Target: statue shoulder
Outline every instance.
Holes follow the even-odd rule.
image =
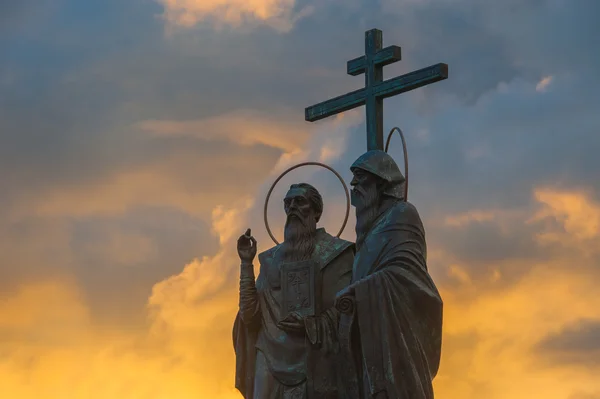
[[[420,220],[419,213],[415,205],[407,201],[399,201],[392,207],[391,212],[394,220],[399,218],[405,220],[417,219]]]
[[[320,236],[317,245],[317,250],[321,259],[322,265],[323,267],[330,263],[344,253],[349,252],[354,256],[355,250],[355,243],[335,237],[328,233],[324,232]]]
[[[353,254],[355,251],[355,243],[353,242],[342,239],[335,237],[334,238],[334,243],[335,247],[340,248],[340,252],[344,252],[350,250],[351,250]]]
[[[275,256],[277,252],[278,252],[282,245],[283,244],[279,244],[259,254],[258,257],[260,264],[262,265],[270,263]]]
[[[411,202],[400,201],[393,205],[393,206],[390,210],[387,217],[381,221],[381,231],[386,233],[392,230],[399,228],[401,225],[403,229],[409,226],[413,226],[410,228],[417,228],[420,232],[424,230],[423,224],[417,209]]]
[[[327,232],[323,232],[322,237],[321,235],[321,240],[325,245],[332,246],[343,251],[343,250],[354,247],[356,243],[349,241],[345,240],[332,235]]]

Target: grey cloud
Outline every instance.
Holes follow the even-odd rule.
[[[450,63],[450,79],[385,102],[386,125],[388,129],[397,124],[407,132],[411,162],[412,192],[424,205],[443,196],[445,209],[459,211],[474,206],[526,206],[531,200],[533,184],[547,184],[571,188],[594,183],[598,168],[594,148],[598,148],[595,132],[600,124],[594,110],[599,106],[595,90],[600,81],[589,73],[589,65],[600,64],[583,44],[600,35],[589,35],[596,27],[583,14],[593,15],[596,3],[584,2],[571,9],[556,9],[546,2],[491,6],[491,12],[484,5],[473,7],[473,2],[459,2],[447,8],[439,3],[425,2],[420,6],[402,5],[397,14],[390,15],[379,24],[383,29],[385,44],[407,44],[401,68],[415,68],[441,61]],[[569,57],[562,57],[559,63],[547,62],[556,55],[546,43],[553,43],[552,37],[561,35],[553,28],[557,25],[570,26],[569,37],[581,36],[581,46],[569,46]],[[538,47],[515,42],[514,31],[536,31]],[[546,93],[535,93],[535,85],[543,76],[553,75],[554,79]],[[415,147],[415,133],[423,128],[430,132],[430,144]],[[469,149],[483,149],[480,158],[469,159],[466,154]],[[456,103],[444,96],[451,93],[459,98],[471,97],[472,101]],[[526,23],[513,27],[511,21],[516,15],[520,20],[529,18]],[[364,148],[364,139],[352,140],[352,148]],[[507,93],[499,93],[495,90],[503,82],[508,85]],[[318,99],[343,93],[332,91]]]
[[[430,238],[443,244],[446,249],[463,262],[472,263],[493,263],[511,258],[524,259],[538,258],[543,255],[533,240],[536,229],[514,221],[507,231],[503,231],[498,221],[486,221],[480,222],[474,221],[465,226],[457,227],[443,227],[438,224],[431,231]]]
[[[30,217],[15,221],[10,219],[5,214],[0,214],[0,294],[9,296],[25,282],[50,280],[61,276],[73,266],[69,245],[69,235],[68,222],[60,219],[41,219]]]
[[[123,217],[105,218],[99,217],[82,220],[73,224],[71,245],[75,268],[73,272],[82,287],[95,320],[122,324],[141,323],[145,321],[144,307],[155,283],[180,272],[183,266],[194,258],[206,254],[214,253],[218,247],[218,238],[212,235],[209,223],[182,212],[167,208],[148,207],[134,210]],[[128,241],[121,243],[112,243],[112,241],[130,235],[138,236],[148,241],[151,251],[147,256],[135,252],[145,249],[134,246],[127,247]]]
[[[449,90],[465,100],[475,100],[482,94],[494,89],[499,82],[507,82],[518,77],[535,81],[542,75],[589,70],[592,65],[597,65],[600,60],[597,52],[587,50],[598,46],[600,30],[594,17],[599,13],[598,3],[591,0],[578,2],[576,7],[564,2],[541,0],[525,2],[511,1],[488,3],[464,1],[442,3],[436,2],[416,2],[410,5],[389,1],[384,2],[388,15],[386,20],[392,32],[397,31],[396,37],[407,37],[407,45],[412,57],[430,58],[430,62],[435,62],[433,57],[448,59],[451,66],[453,80],[435,90]]]
[[[49,14],[52,10],[51,2],[47,0],[38,1],[16,0],[8,0],[0,3],[0,37],[14,36],[16,34],[26,34],[25,25],[33,23],[39,23],[40,19]]]
[[[95,217],[73,220],[42,218],[33,218],[1,224],[0,237],[0,292],[4,295],[12,295],[16,289],[30,282],[62,279],[66,274],[78,282],[94,321],[101,323],[137,324],[145,322],[143,309],[154,283],[180,272],[182,267],[195,257],[216,252],[219,240],[211,234],[210,226],[204,221],[183,212],[167,208],[153,207],[139,207],[123,215],[112,217]],[[145,245],[137,246],[138,239]],[[126,238],[131,237],[137,238],[133,241]]]
[[[537,346],[537,351],[542,355],[550,356],[557,363],[563,363],[597,367],[600,366],[600,320],[589,319],[585,319],[568,326],[558,333],[549,335],[540,341]]]
[[[88,122],[101,118],[97,123],[106,125],[108,117],[116,117],[117,121],[152,119],[196,119],[229,111],[251,103],[256,109],[267,110],[276,104],[298,109],[298,120],[303,117],[302,107],[359,87],[363,82],[362,77],[345,76],[345,62],[363,52],[362,31],[349,33],[345,21],[356,20],[363,7],[330,9],[324,6],[316,14],[299,22],[295,30],[286,35],[275,34],[267,27],[258,28],[242,36],[233,31],[217,32],[201,28],[152,45],[147,44],[79,72],[72,84],[54,88],[77,102],[52,98],[52,103],[72,110],[62,121],[53,115],[43,115],[43,121],[55,120],[61,128],[77,119]],[[441,163],[448,176],[442,182],[455,182],[459,179],[472,186],[477,180],[467,179],[470,165],[465,165],[461,152],[468,141],[486,139],[491,146],[490,137],[498,137],[499,144],[520,142],[503,132],[494,133],[490,127],[509,120],[522,129],[512,134],[530,137],[534,134],[525,128],[528,124],[540,122],[530,114],[546,115],[555,113],[561,104],[548,104],[548,109],[533,109],[526,111],[500,104],[492,108],[492,114],[483,116],[477,108],[461,109],[463,116],[478,113],[468,121],[480,128],[462,126],[435,102],[436,94],[453,93],[460,98],[471,98],[470,105],[483,94],[495,89],[500,82],[509,82],[519,75],[531,82],[555,71],[542,71],[544,60],[540,58],[537,73],[533,74],[512,64],[525,55],[532,66],[536,62],[529,47],[516,54],[511,35],[498,29],[499,21],[492,21],[485,7],[470,7],[471,2],[460,2],[448,10],[441,4],[405,5],[401,14],[382,15],[380,8],[370,6],[365,23],[380,16],[387,44],[397,43],[405,47],[405,59],[396,67],[404,69],[424,66],[434,62],[445,61],[451,65],[451,79],[421,90],[429,101],[434,101],[435,126],[431,126],[432,134],[447,136],[444,142],[438,142],[430,158]],[[541,22],[558,18],[557,11],[549,12],[545,2],[537,2],[527,6],[509,5],[494,14],[507,25],[516,13],[538,27],[543,34],[549,34],[550,27]],[[46,148],[61,147],[65,153],[74,151],[67,143],[83,140],[82,129],[68,129],[74,133],[45,131],[36,125],[29,129],[38,133],[28,137],[29,142],[38,142]],[[386,102],[387,120],[394,109],[409,110],[398,114],[403,124],[420,122],[412,115],[421,113],[420,108],[415,108],[406,99],[419,99],[420,94],[412,93]],[[535,155],[542,156],[557,148],[566,149],[562,142],[548,139],[552,147]],[[566,13],[560,21],[564,24],[579,16]],[[588,51],[569,48],[573,58]],[[510,183],[505,178],[497,181],[497,185]],[[584,146],[570,151],[584,150],[593,146]],[[506,152],[518,151],[513,144]],[[332,17],[325,26],[323,16]],[[23,116],[17,125],[26,126]],[[581,157],[580,163],[588,162],[588,157]],[[584,19],[580,29],[588,29]],[[96,96],[87,96],[86,92],[95,92]],[[595,2],[583,4],[593,8]],[[573,93],[563,93],[570,99]],[[50,101],[39,106],[46,108]],[[446,42],[438,40],[442,35]]]
[[[149,170],[171,177],[182,191],[217,193],[229,203],[241,193],[263,192],[267,189],[258,187],[281,152],[264,146],[245,147],[187,137],[152,138],[128,128],[143,120],[197,120],[248,107],[265,113],[294,108],[301,122],[304,107],[361,87],[365,78],[345,75],[345,62],[362,54],[364,30],[377,27],[384,31],[384,45],[402,45],[404,61],[386,68],[386,77],[443,61],[450,65],[450,79],[385,101],[386,130],[397,124],[407,133],[410,165],[410,197],[420,210],[433,243],[446,246],[474,266],[509,256],[521,258],[544,255],[529,245],[536,226],[528,228],[515,224],[504,237],[493,224],[476,224],[458,233],[437,227],[436,220],[472,209],[531,209],[533,187],[542,183],[567,188],[589,186],[599,198],[597,150],[600,146],[597,87],[600,81],[592,71],[600,68],[595,42],[600,35],[592,17],[598,14],[598,2],[582,1],[571,7],[543,1],[484,3],[464,0],[449,7],[438,2],[411,2],[398,8],[390,2],[319,3],[316,13],[299,21],[291,33],[277,34],[265,26],[241,33],[235,30],[214,31],[202,26],[164,39],[162,23],[154,18],[155,10],[140,10],[129,4],[100,43],[92,40],[97,32],[80,26],[82,35],[68,37],[66,28],[54,28],[34,50],[59,57],[43,69],[12,56],[2,63],[19,72],[0,98],[0,205],[38,196],[53,188],[93,185],[126,170]],[[129,231],[117,221],[94,219],[79,221],[74,247],[101,241],[109,229]],[[330,162],[350,182],[349,164],[366,148],[363,123],[348,131],[348,147],[341,159]],[[94,297],[112,284],[123,294],[128,283],[118,283],[98,264],[94,271],[83,272],[82,280]],[[178,268],[195,251],[187,233],[176,228],[172,240],[179,236],[184,249],[155,231],[151,239],[163,242],[165,254],[180,253]],[[64,247],[64,264],[85,269],[100,261],[89,254],[78,252],[75,260]],[[43,230],[55,221],[29,220],[23,233]],[[201,163],[217,156],[224,173],[219,178]],[[546,93],[535,93],[535,83],[548,74],[555,76]],[[324,185],[323,196],[343,200],[337,188]],[[401,162],[400,142],[396,137],[391,152]],[[129,277],[118,277],[134,285],[136,269],[128,269]],[[33,275],[44,263],[29,262]],[[418,131],[429,131],[427,140],[417,138]],[[214,251],[214,247],[197,247],[198,253]],[[506,94],[496,90],[501,83],[508,85]],[[159,212],[168,220],[173,210]],[[163,275],[157,271],[144,284]],[[249,164],[239,165],[242,158],[249,157]],[[124,42],[120,47],[110,47],[111,42]],[[60,246],[43,253],[56,254]]]

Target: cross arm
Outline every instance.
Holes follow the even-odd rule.
[[[363,88],[334,98],[306,108],[305,111],[305,120],[311,122],[317,121],[328,117],[360,106],[365,104],[365,89]]]
[[[447,79],[448,75],[448,64],[440,63],[394,78],[390,79],[376,85],[373,89],[374,94],[379,98],[386,98],[412,90],[436,82]]]
[[[373,62],[375,66],[382,67],[401,60],[401,47],[393,45],[385,48],[377,52],[373,58]],[[367,66],[367,60],[366,56],[362,56],[347,62],[347,72],[349,75],[356,76],[364,73]]]
[[[374,95],[379,98],[386,98],[409,91],[436,82],[447,79],[448,75],[448,64],[440,63],[394,78],[385,81],[374,86],[372,90]],[[354,108],[361,106],[365,104],[365,96],[366,90],[363,88],[305,108],[305,120],[311,122],[317,121]]]

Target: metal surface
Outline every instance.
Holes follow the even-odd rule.
[[[320,166],[329,170],[336,175],[336,176],[343,185],[346,197],[346,211],[343,223],[336,237],[339,238],[345,228],[348,220],[350,209],[350,194],[347,186],[340,174],[331,167],[325,164],[318,162],[304,162],[286,169],[274,182],[268,192],[265,200],[263,213],[265,226],[270,237],[277,246],[279,243],[274,236],[269,226],[267,213],[269,200],[273,190],[277,183],[289,172],[300,167],[309,165]]]
[[[407,147],[404,135],[401,129],[395,126],[389,133],[387,139],[385,148],[385,152],[387,153],[393,132],[397,131],[400,135],[403,147],[404,165],[404,174],[405,180],[404,185],[405,183],[404,190],[404,201],[407,201],[408,189],[408,166]]]
[[[383,82],[383,66],[399,61],[401,57],[401,49],[397,46],[390,46],[382,49],[382,32],[376,28],[365,32],[365,55],[347,62],[347,73],[354,76],[365,73],[365,87],[306,108],[305,113],[305,121],[313,122],[366,104],[367,150],[383,149],[383,99],[443,80],[448,78],[448,65],[443,63],[433,65]]]
[[[315,316],[315,271],[320,266],[312,259],[301,261],[281,264],[281,282],[283,310],[282,315],[284,320],[290,313],[295,312],[303,317],[310,316]]]

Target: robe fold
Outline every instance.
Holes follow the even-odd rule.
[[[316,247],[312,257],[318,269],[315,274],[316,315],[305,320],[306,333],[301,335],[290,334],[280,329],[276,324],[286,316],[281,308],[282,299],[281,280],[282,248],[280,244],[259,255],[260,269],[255,288],[256,300],[251,301],[253,309],[240,309],[235,319],[233,331],[233,340],[236,357],[236,387],[246,399],[266,399],[287,397],[337,399],[338,373],[336,368],[337,344],[337,333],[339,314],[334,307],[336,293],[350,284],[355,244],[332,236],[321,227],[316,233]],[[289,390],[302,385],[301,397]],[[257,388],[257,380],[265,386]]]
[[[442,300],[435,285],[427,271],[425,232],[416,208],[408,202],[396,201],[379,215],[356,254],[353,268],[354,304],[353,312],[342,315],[341,328],[346,336],[341,338],[351,342],[345,347],[346,357],[354,359],[353,370],[358,384],[347,384],[346,398],[433,399],[432,379],[437,375],[441,353],[442,311]]]

